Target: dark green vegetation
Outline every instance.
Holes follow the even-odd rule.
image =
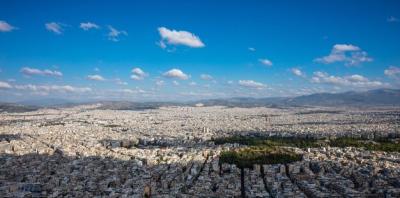
[[[240,168],[252,168],[254,164],[271,164],[286,163],[290,163],[295,161],[299,161],[302,159],[302,155],[293,153],[292,151],[278,147],[246,147],[248,148],[243,148],[232,151],[225,151],[221,153],[220,158],[220,163],[225,163],[234,164]]]
[[[256,137],[234,136],[229,137],[225,137],[213,139],[214,143],[218,145],[228,143],[236,143],[244,145],[252,146],[267,147],[281,146],[303,148],[313,148],[325,146],[338,147],[351,147],[364,148],[368,150],[375,151],[400,152],[400,144],[399,139],[384,138],[374,139],[369,139],[349,137],[340,137],[332,140],[324,139],[303,138],[281,137]]]
[[[358,138],[346,137],[342,137],[330,140],[326,139],[299,138],[283,137],[257,137],[236,136],[226,137],[213,139],[214,143],[218,145],[228,143],[237,143],[243,145],[247,145],[248,147],[222,152],[220,156],[220,163],[236,164],[240,168],[251,168],[255,164],[276,164],[280,163],[283,164],[302,160],[302,155],[295,153],[288,148],[284,147],[290,147],[307,148],[327,146],[338,147],[355,147],[373,151],[400,152],[400,144],[398,139],[378,139],[370,140]]]
[[[399,140],[393,139],[381,139],[369,140],[358,138],[341,137],[330,141],[330,146],[337,147],[350,147],[365,148],[366,150],[375,151],[396,152],[400,152],[400,145]]]
[[[283,146],[303,148],[318,147],[326,145],[326,141],[322,139],[304,138],[282,137],[256,137],[236,136],[233,136],[229,137],[225,137],[213,139],[214,143],[218,145],[228,143],[236,143],[244,145],[253,146],[262,146],[266,147],[279,146]]]

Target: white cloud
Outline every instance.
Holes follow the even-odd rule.
[[[62,24],[55,22],[50,22],[45,24],[45,28],[49,31],[50,31],[56,34],[62,34],[63,31]]]
[[[389,66],[389,68],[384,70],[384,74],[389,77],[396,78],[400,78],[400,67],[393,66]]]
[[[134,74],[131,75],[131,79],[136,80],[143,80],[148,74],[145,73],[142,69],[138,68],[133,68],[131,72]]]
[[[294,75],[301,77],[304,77],[305,75],[300,69],[296,68],[292,68],[291,71]]]
[[[92,91],[91,88],[85,87],[75,87],[68,85],[36,85],[28,84],[26,85],[14,85],[15,89],[22,90],[28,90],[36,92],[44,93],[53,92],[63,92],[61,93],[70,92],[81,93],[88,92]]]
[[[342,77],[338,76],[329,75],[328,73],[317,71],[318,72],[314,72],[314,76],[312,77],[311,82],[315,83],[328,84],[336,86],[341,86],[357,88],[368,88],[366,89],[376,88],[389,87],[389,84],[378,81],[373,81],[361,75],[357,74]]]
[[[370,81],[365,77],[357,74],[349,76],[346,77],[348,81],[349,80],[351,82],[356,82],[354,83],[361,82],[366,82]]]
[[[314,61],[322,63],[327,64],[338,62],[344,62],[346,66],[352,66],[357,65],[363,62],[371,62],[373,59],[369,57],[367,53],[357,46],[349,44],[337,44],[333,46],[333,47],[330,54],[326,56],[320,58],[316,58]]]
[[[119,37],[122,35],[126,36],[129,34],[126,31],[122,30],[118,30],[111,26],[108,26],[108,28],[110,31],[108,34],[108,39],[112,41],[116,42],[120,40]]]
[[[97,24],[89,22],[85,22],[87,23],[80,23],[80,28],[84,30],[85,31],[87,31],[91,29],[98,29],[101,27],[97,25]]]
[[[359,47],[349,44],[337,44],[333,46],[333,51],[338,52],[353,51],[359,51],[360,49]]]
[[[105,77],[104,79],[101,75],[88,75],[87,78],[88,80],[99,81],[105,81]]]
[[[239,80],[239,85],[240,85],[244,87],[256,89],[262,89],[266,87],[267,86],[259,82],[256,82],[252,80]]]
[[[248,50],[253,52],[257,50],[256,49],[252,47],[249,47]]]
[[[172,69],[168,71],[163,74],[164,77],[173,78],[177,78],[182,80],[186,80],[189,79],[189,76],[180,70],[178,69]]]
[[[138,94],[145,93],[145,91],[141,89],[137,88],[135,89],[122,89],[117,91],[124,94]]]
[[[1,81],[0,82],[0,89],[9,89],[13,87],[9,84],[9,83]]]
[[[165,40],[168,44],[175,45],[183,45],[194,48],[200,48],[205,46],[203,42],[201,41],[199,37],[190,32],[186,31],[183,31],[171,30],[165,27],[159,27],[158,30],[161,37],[160,45],[161,49],[166,47],[166,43],[164,42]]]
[[[201,79],[206,80],[212,80],[213,78],[211,75],[207,74],[201,74],[200,77]]]
[[[273,64],[270,60],[266,59],[259,59],[259,62],[264,65],[267,66],[272,66]]]
[[[400,20],[397,18],[393,16],[391,16],[386,20],[389,22],[399,22]]]
[[[10,32],[16,29],[16,27],[14,27],[5,21],[0,20],[0,32]]]
[[[34,68],[26,67],[24,67],[19,71],[25,75],[30,76],[34,75],[51,76],[57,77],[61,77],[64,75],[59,71],[53,71],[48,69],[42,70]]]

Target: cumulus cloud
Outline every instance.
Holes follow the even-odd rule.
[[[15,89],[20,90],[27,90],[37,92],[43,92],[47,93],[52,92],[62,92],[60,93],[70,92],[81,93],[93,91],[88,87],[75,87],[68,85],[38,85],[28,84],[26,85],[14,85]]]
[[[399,22],[400,20],[397,18],[393,16],[391,16],[386,20],[389,22]]]
[[[138,68],[133,68],[131,72],[132,72],[131,79],[136,80],[143,80],[148,74],[145,73],[142,69]]]
[[[268,59],[259,59],[259,62],[264,65],[267,66],[271,66],[274,64]]]
[[[50,23],[46,23],[45,26],[45,27],[47,30],[56,34],[62,34],[63,30],[62,25],[61,23],[53,22],[48,22]]]
[[[7,82],[1,81],[0,81],[0,89],[9,89],[13,87]]]
[[[110,32],[108,34],[108,39],[112,41],[116,42],[120,40],[120,36],[126,36],[129,34],[126,31],[122,30],[118,30],[115,28],[111,26],[108,26],[108,28]]]
[[[162,48],[166,48],[166,44],[177,45],[183,45],[194,48],[200,48],[205,46],[205,44],[201,41],[199,37],[190,32],[186,31],[183,31],[171,30],[165,27],[159,27],[158,30],[161,37],[160,46]]]
[[[168,71],[163,74],[164,77],[173,78],[182,79],[180,80],[185,80],[189,79],[189,76],[180,70],[178,69],[172,69]]]
[[[27,76],[37,75],[46,76],[62,77],[64,75],[59,71],[53,71],[48,69],[42,70],[34,68],[27,67],[23,67],[20,71],[22,73]]]
[[[104,79],[101,75],[88,75],[87,78],[88,80],[99,81],[105,81],[105,77]]]
[[[357,74],[346,76],[340,77],[342,76],[337,76],[329,75],[329,74],[325,72],[317,71],[318,72],[314,72],[314,74],[311,80],[311,82],[315,83],[319,83],[328,84],[336,86],[342,86],[358,88],[368,88],[366,89],[374,88],[378,88],[387,87],[390,85],[387,83],[382,83],[384,82],[370,80],[367,78],[361,75]]]
[[[304,77],[305,75],[300,69],[296,68],[292,68],[291,71],[294,75],[301,77]]]
[[[267,86],[262,83],[251,80],[239,80],[238,84],[239,82],[239,86],[240,85],[247,88],[258,89],[262,89],[266,87]]]
[[[384,74],[389,77],[394,78],[400,78],[400,67],[393,66],[389,66],[389,68],[384,70]]]
[[[349,44],[335,44],[332,49],[330,54],[326,56],[319,58],[317,58],[313,61],[322,63],[327,64],[338,62],[344,62],[346,66],[354,66],[364,62],[371,62],[373,59],[369,57],[367,53],[357,46]]]
[[[98,29],[101,27],[97,25],[97,24],[89,22],[82,22],[84,23],[80,23],[80,28],[84,30],[85,31],[87,31],[91,29]]]
[[[0,20],[0,32],[10,32],[16,29],[16,27],[14,27],[5,21]]]
[[[207,74],[201,74],[200,77],[201,79],[206,80],[212,80],[213,78],[211,75]]]

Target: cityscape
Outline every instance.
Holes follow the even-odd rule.
[[[376,1],[256,1],[132,1],[6,1],[0,3],[0,197],[170,197],[191,198],[200,197],[265,198],[386,197],[400,198],[400,2],[392,0]]]

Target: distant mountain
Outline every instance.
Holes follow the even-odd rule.
[[[298,105],[302,106],[306,105],[321,106],[336,106],[340,105],[345,106],[372,106],[389,105],[393,105],[397,106],[400,105],[400,90],[390,89],[378,89],[362,92],[356,92],[332,93],[321,93],[308,95],[287,99],[284,102],[284,104],[291,105]]]
[[[285,108],[292,106],[400,106],[400,90],[392,89],[377,89],[363,92],[353,92],[355,91],[340,93],[320,93],[295,97],[281,97],[259,98],[243,97],[239,98],[215,99],[200,100],[188,102],[142,102],[120,101],[98,101],[75,103],[67,100],[59,99],[52,99],[38,100],[24,101],[20,103],[0,103],[0,112],[20,112],[33,111],[38,109],[41,107],[67,107],[82,104],[102,104],[98,109],[121,110],[135,110],[156,109],[165,106],[195,106],[200,103],[204,106],[216,106],[239,107],[243,107],[247,108],[252,107],[262,107]]]
[[[97,109],[110,110],[139,110],[154,109],[158,109],[159,107],[166,106],[170,106],[185,105],[182,103],[162,102],[140,102],[122,101],[103,101],[99,102],[95,102],[102,105]]]
[[[11,103],[1,103],[0,101],[0,112],[17,113],[21,113],[25,112],[34,111],[40,108],[37,107],[35,106],[28,106],[19,104]]]
[[[72,104],[74,104],[75,103],[69,100],[57,98],[46,98],[44,99],[38,99],[26,100],[18,102],[18,104],[26,105],[31,106],[52,107],[50,106],[62,106]]]
[[[320,93],[289,98],[290,97],[262,98],[241,98],[221,99],[201,100],[196,102],[201,103],[207,106],[213,106],[218,105],[232,107],[259,107],[263,106],[270,107],[279,107],[283,108],[289,106],[380,106],[384,105],[393,106],[400,106],[400,90],[392,89],[379,89],[362,92],[357,92],[331,93]]]
[[[193,103],[200,103],[204,105],[205,106],[218,106],[237,107],[257,107],[264,106],[273,107],[277,107],[282,104],[287,98],[281,97],[261,98],[254,98],[243,97],[239,98],[219,99],[200,100]]]

